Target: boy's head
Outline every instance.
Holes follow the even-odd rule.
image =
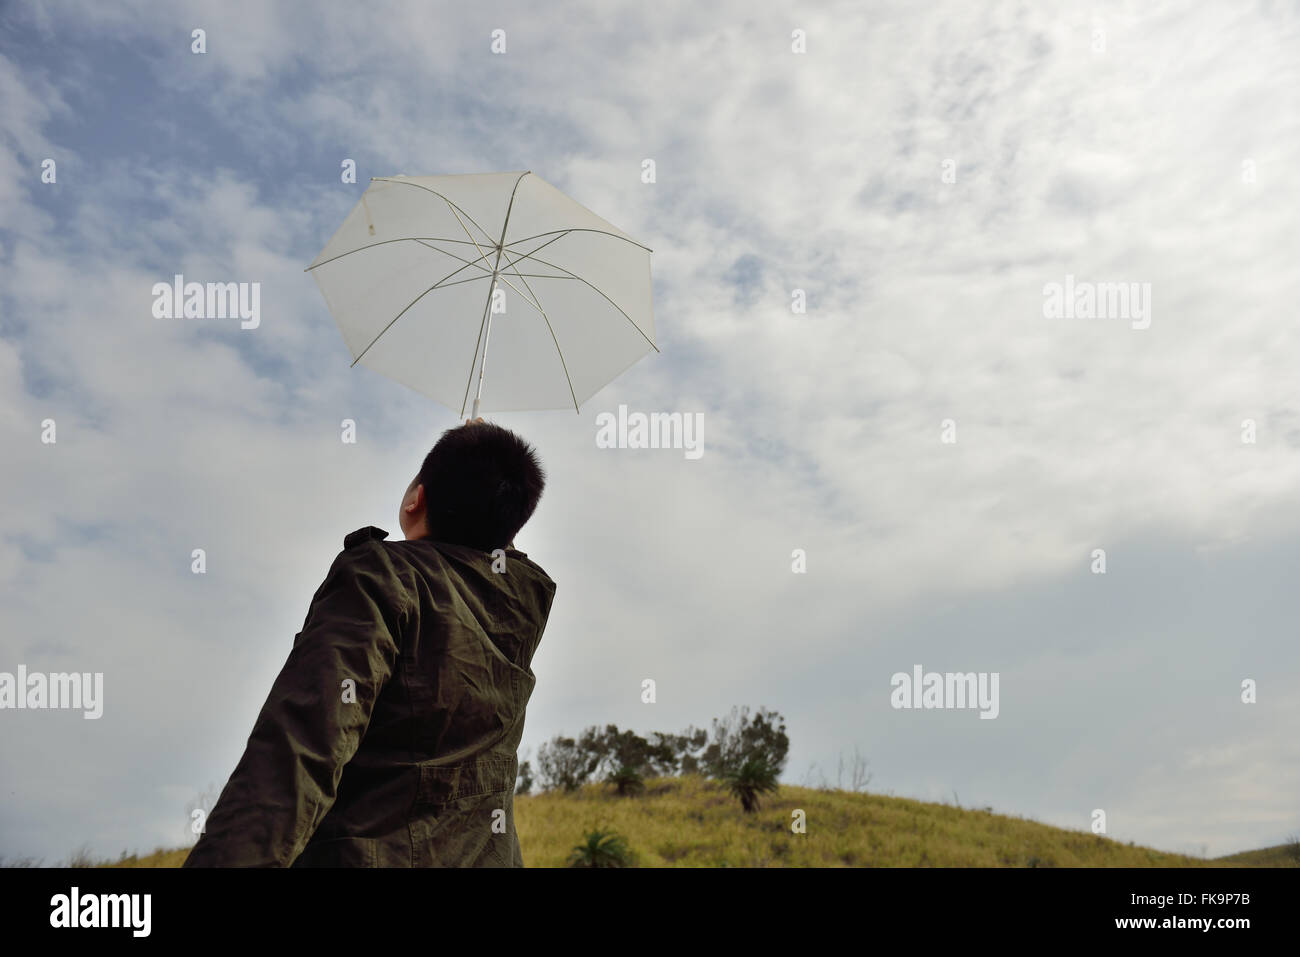
[[[535,511],[545,484],[545,474],[533,448],[511,430],[480,420],[447,430],[426,456],[418,473],[408,487],[399,510],[399,521],[406,539],[428,537],[432,540],[468,546],[485,551],[507,546]]]

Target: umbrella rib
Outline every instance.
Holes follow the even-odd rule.
[[[480,265],[479,261],[472,261],[466,259],[423,241],[417,239],[416,241],[428,248],[467,264],[476,266],[481,269],[486,273],[490,273],[486,266]],[[485,260],[485,255],[479,258]]]
[[[518,177],[510,195],[500,237],[495,245],[497,255],[492,274],[492,280],[485,303],[484,316],[480,323],[480,329],[471,363],[462,405],[461,414],[463,414],[468,398],[469,389],[473,379],[475,361],[478,357],[479,346],[483,339],[484,326],[489,322],[489,311],[498,274],[501,257],[510,216],[513,208],[513,204],[520,182],[532,171],[524,171]],[[485,366],[486,355],[484,355],[482,365],[480,369],[480,395],[482,388],[483,365]],[[479,230],[483,231],[480,225]]]
[[[609,231],[590,228],[574,227],[561,230],[553,230],[544,232],[512,241],[505,245],[512,245],[558,232],[565,234],[576,232],[593,232],[612,237],[632,244],[651,253],[652,249],[629,238]]]
[[[490,243],[490,238],[484,229],[466,212],[441,193],[415,183],[411,183],[403,179],[377,178],[372,178],[372,180],[416,186],[442,198],[446,203],[469,240],[473,243],[481,258],[486,261],[487,255],[465,225],[464,221],[460,217],[460,213],[464,212],[466,217],[487,237]],[[498,251],[497,260],[499,265],[501,242],[504,238],[504,229],[501,241],[499,240],[496,247]],[[510,208],[508,205],[506,216],[506,222],[508,223]],[[513,203],[514,193],[512,190],[511,199],[511,206]],[[492,274],[494,281],[496,276],[495,267]],[[514,186],[517,191],[519,179]],[[519,176],[521,180],[526,173]],[[492,295],[489,291],[489,300]]]
[[[453,282],[440,282],[436,288],[440,289],[444,289],[451,286],[484,279],[489,278],[489,275],[485,274],[481,275],[477,275],[464,279]]]
[[[572,276],[555,275],[549,274],[529,274],[521,273],[516,270],[515,274],[520,277],[559,279],[572,279],[577,278]]]
[[[487,255],[482,249],[462,221],[454,208],[452,210],[454,216],[456,216],[458,222],[462,227],[470,241],[473,242],[480,255],[480,258],[486,261]],[[482,232],[482,227],[478,227]],[[476,222],[475,226],[479,226]]]
[[[388,329],[422,298],[430,292],[442,286],[445,281],[465,269],[467,266],[461,266],[427,289],[413,300],[386,325],[356,357],[350,365],[354,366]],[[475,276],[470,279],[477,280],[488,277],[485,276]],[[453,285],[459,283],[451,283],[447,285]],[[458,282],[470,281],[462,280]]]
[[[499,278],[518,294],[522,298],[540,312],[542,312],[542,308],[532,293],[531,289],[526,293],[518,289],[505,275],[501,275]],[[523,274],[516,273],[521,279]]]
[[[572,278],[582,282],[594,290],[616,308],[656,351],[661,352],[658,348],[622,308],[611,298],[588,280],[558,265],[536,257],[535,261],[565,273],[567,278]]]
[[[564,230],[553,238],[540,245],[520,258],[526,258],[533,255],[542,249],[560,239],[570,231]],[[512,246],[517,242],[527,241],[529,239],[539,237],[528,237],[524,239],[505,244],[506,247]]]
[[[533,258],[535,262],[544,264],[542,260],[534,258],[536,253],[546,246],[568,234],[566,232],[539,246],[527,254],[521,255],[516,259],[510,262],[510,266],[517,266],[517,263],[526,259]],[[537,278],[575,278],[571,276],[544,276],[539,274]],[[520,275],[516,269],[516,274]]]
[[[361,246],[307,267],[304,271],[310,271],[354,253],[389,243],[411,241],[419,242],[428,245],[422,241],[427,240],[437,242],[454,242],[474,245],[481,250],[472,239],[468,241],[443,238],[439,237],[399,237],[392,239],[380,241]],[[445,250],[437,250],[449,255]]]
[[[371,180],[407,185],[426,190],[444,200],[452,208],[454,215],[457,210],[465,214],[466,218],[477,227],[490,244],[491,238],[487,232],[466,212],[444,195],[428,187],[404,179],[396,178],[373,177]],[[465,228],[463,222],[461,228]],[[466,230],[467,236],[470,231]]]
[[[532,298],[532,303],[537,309],[546,323],[557,350],[575,408],[575,413],[580,414],[580,409],[564,357],[553,328],[545,311],[522,273],[515,269],[515,273],[524,284]],[[514,289],[513,285],[505,276],[501,277]],[[508,261],[508,265],[513,269],[513,263]]]

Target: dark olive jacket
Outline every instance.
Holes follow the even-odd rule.
[[[499,555],[425,539],[386,541],[387,532],[372,526],[351,533],[312,600],[310,611],[255,723],[243,755],[222,792],[184,866],[253,867],[355,866],[359,867],[524,866],[512,812],[518,747],[535,678],[530,666],[554,599],[555,582],[523,553],[509,547]]]

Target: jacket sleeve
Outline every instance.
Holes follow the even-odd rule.
[[[340,552],[313,598],[305,623],[257,718],[242,757],[208,817],[203,833],[182,867],[288,867],[296,859],[335,800],[342,769],[357,751],[379,694],[394,671],[412,600],[395,572],[381,542],[370,541]]]

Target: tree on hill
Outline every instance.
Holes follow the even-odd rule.
[[[615,725],[589,726],[576,738],[557,736],[539,748],[537,759],[539,782],[544,790],[574,790],[593,778],[616,784],[622,794],[636,787],[631,779],[686,774],[701,774],[721,780],[751,760],[772,770],[778,778],[785,765],[789,744],[784,721],[779,713],[761,707],[752,717],[748,708],[733,707],[728,717],[712,721],[712,741],[707,731],[690,726],[681,734],[654,732],[644,737],[631,730],[621,730]]]
[[[663,734],[655,731],[651,736],[656,742],[666,748],[675,756],[675,770],[666,773],[693,774],[702,773],[699,754],[707,745],[708,735],[706,730],[688,726],[685,732],[678,734]]]
[[[721,779],[739,771],[747,762],[754,761],[771,768],[778,778],[784,768],[788,754],[789,742],[783,717],[777,712],[760,707],[751,719],[748,707],[738,708],[734,707],[725,719],[714,719],[712,739],[700,759],[701,770],[710,777]]]
[[[596,769],[600,758],[582,748],[575,739],[556,735],[551,741],[540,746],[538,750],[538,773],[543,789],[548,790],[562,789],[566,791],[575,790],[585,783]]]
[[[678,758],[670,742],[665,740],[666,736],[654,733],[649,740],[630,730],[620,731],[616,725],[609,724],[602,730],[593,725],[585,729],[579,740],[578,746],[590,760],[594,760],[600,776],[607,780],[619,769],[626,768],[645,776],[661,776],[676,773]]]
[[[606,781],[614,785],[619,796],[628,796],[645,791],[645,781],[638,769],[626,766],[620,766],[607,776]]]

